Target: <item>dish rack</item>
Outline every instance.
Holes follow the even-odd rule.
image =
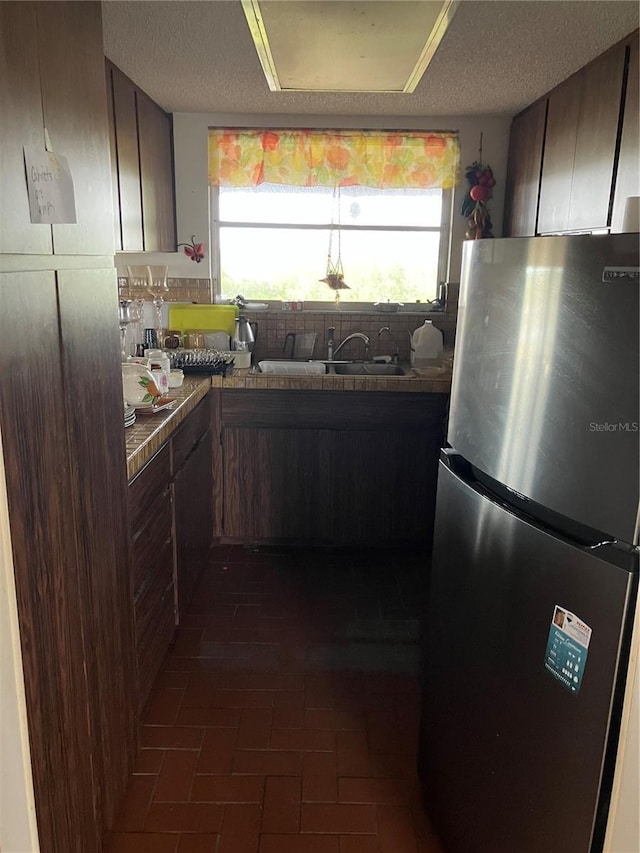
[[[214,349],[185,349],[169,352],[170,369],[182,369],[185,374],[192,374],[225,375],[234,365],[234,356]]]

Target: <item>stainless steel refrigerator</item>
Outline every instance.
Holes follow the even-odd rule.
[[[639,319],[638,234],[484,240],[465,243],[448,435],[439,466],[434,544],[424,635],[424,679],[419,768],[426,803],[447,853],[583,853],[601,850],[608,807],[633,613],[638,587],[639,374]]]

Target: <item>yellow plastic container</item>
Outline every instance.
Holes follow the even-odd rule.
[[[183,333],[188,329],[218,330],[227,332],[231,337],[235,329],[235,321],[239,314],[239,308],[235,305],[186,304],[178,303],[171,303],[168,309],[169,328],[174,329]]]

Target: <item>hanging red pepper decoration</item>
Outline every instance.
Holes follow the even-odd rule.
[[[205,252],[203,243],[195,243],[195,235],[191,235],[191,243],[178,243],[176,247],[184,246],[184,252],[193,262],[199,263],[203,260]]]

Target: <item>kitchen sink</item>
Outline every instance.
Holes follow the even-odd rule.
[[[382,376],[400,376],[405,375],[405,371],[402,367],[392,364],[383,364],[371,362],[351,362],[353,363],[334,364],[332,367],[334,372],[339,375],[359,375]]]
[[[263,360],[259,362],[258,367],[260,373],[279,375],[321,375],[326,373],[327,369],[324,362],[320,361],[310,361],[278,360],[274,359],[272,360]]]
[[[397,365],[385,363],[317,360],[303,361],[284,360],[266,360],[259,362],[258,369],[260,373],[280,375],[321,375],[327,373],[332,373],[336,375],[361,376],[404,376],[408,371]]]

